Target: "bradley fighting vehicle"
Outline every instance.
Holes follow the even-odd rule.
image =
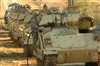
[[[13,39],[13,34],[14,30],[13,26],[15,22],[14,15],[15,6],[12,6],[11,7],[12,3],[7,11],[10,10],[7,14],[8,16],[7,20],[8,18],[7,22],[8,26],[7,26],[9,31],[9,35],[12,41]],[[6,15],[6,14],[5,13],[5,15]]]
[[[99,46],[100,42],[94,41],[93,38],[93,34],[92,30],[88,29],[92,26],[93,26],[93,19],[88,16],[83,17],[85,16],[80,15],[80,13],[78,9],[78,7],[74,7],[76,6],[72,7],[68,7],[68,12],[64,14],[57,13],[57,10],[54,10],[57,8],[52,9],[52,14],[43,16],[39,25],[42,26],[39,28],[43,31],[42,32],[38,32],[38,36],[39,36],[36,47],[35,51],[33,52],[36,57],[37,61],[37,65],[40,66],[62,66],[67,64],[65,63],[85,63],[85,66],[98,66],[99,60],[99,54],[98,49],[99,51]]]
[[[24,4],[23,6],[25,7],[23,8],[22,9],[22,5],[17,5],[13,6],[11,9],[10,7],[10,12],[8,16],[8,24],[9,34],[12,41],[13,39],[14,43],[15,43],[19,46],[23,46],[23,42],[25,41],[24,32],[24,30],[28,28],[29,26],[30,28],[30,23],[29,22],[32,16],[32,14],[30,13],[25,12],[24,8],[26,8]],[[24,10],[24,12],[21,12],[21,10]],[[12,3],[10,6],[13,5]],[[18,8],[19,8],[19,9],[18,10]],[[20,10],[20,8],[21,8],[21,9]]]
[[[13,40],[18,46],[22,46],[23,47],[23,42],[24,42],[24,30],[30,26],[29,20],[30,21],[31,17],[32,17],[32,14],[30,12],[27,12],[25,5],[24,8],[21,8],[21,6],[19,8],[21,8],[20,10],[18,8],[17,11],[14,12],[14,14],[13,14],[13,19],[15,20],[13,22],[14,24],[13,24],[13,29],[15,30],[13,31],[12,38],[13,38]],[[23,9],[24,10],[24,12],[21,11],[21,9]],[[26,10],[26,11],[25,10]]]
[[[10,14],[12,9],[16,6],[20,4],[17,3],[13,3],[9,5],[7,10],[5,11],[4,18],[5,24],[8,24],[9,20],[9,14]]]

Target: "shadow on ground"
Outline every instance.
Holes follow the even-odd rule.
[[[21,56],[22,57],[25,55],[22,53],[10,52],[6,53],[2,52],[0,52],[0,58],[10,58],[15,57],[13,58],[17,57]],[[18,58],[16,58],[16,59],[17,59]]]
[[[1,59],[5,60],[9,59],[16,60],[27,60],[27,57],[23,54],[25,53],[18,53],[14,52],[8,53],[0,52],[0,60],[3,60]],[[28,59],[33,60],[35,63],[36,59],[35,57],[34,57],[28,57]],[[19,59],[19,57],[20,57],[20,58]]]
[[[3,20],[4,18],[5,17],[0,17],[0,20]]]
[[[2,25],[0,25],[0,30],[7,30],[7,28]]]
[[[20,65],[23,66],[38,66],[35,64],[27,64],[29,65],[25,64]]]
[[[1,46],[8,48],[18,48],[18,49],[22,47],[19,47],[15,44],[12,42],[2,42],[2,45]]]

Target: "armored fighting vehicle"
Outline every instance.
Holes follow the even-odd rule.
[[[64,24],[65,22],[70,26],[77,26],[78,24],[78,20],[81,15],[79,8],[79,6],[69,6],[65,8],[64,8],[62,12],[62,16],[61,19]]]
[[[14,24],[13,29],[14,27],[13,36],[14,42],[19,46],[21,45],[18,43],[19,39],[19,37],[23,37],[19,34],[22,34],[19,32],[22,32],[24,28],[24,26],[23,21],[25,20],[23,20],[25,16],[25,14],[18,12],[20,13],[16,13],[15,11],[13,18],[14,18],[14,22],[13,20]]]
[[[5,11],[4,18],[5,24],[8,24],[9,20],[8,22],[9,18],[9,14],[11,13],[12,8],[13,8],[18,5],[20,4],[17,3],[13,3],[9,5],[7,10]]]
[[[15,21],[13,17],[14,16],[14,12],[12,11],[16,8],[15,7],[14,5],[12,8],[11,6],[11,10],[8,15],[7,27],[9,31],[9,35],[11,39],[12,40],[13,40],[13,36],[14,28],[13,29]]]
[[[82,16],[81,20],[79,19],[81,18],[78,18],[76,24],[75,21],[67,21],[66,19],[66,22],[62,20],[61,20],[62,18],[59,19],[58,15],[60,16],[60,14],[51,14],[53,15],[47,15],[42,18],[40,24],[38,24],[42,26],[39,28],[43,31],[42,32],[38,32],[38,36],[39,36],[37,43],[37,46],[35,52],[33,52],[36,57],[37,61],[37,65],[40,66],[62,66],[67,64],[65,63],[85,63],[85,66],[98,66],[100,56],[99,58],[99,46],[100,42],[94,41],[93,38],[93,32],[90,30],[85,32],[85,30],[84,32],[85,28],[86,30],[90,28],[92,26],[90,26],[92,22],[91,23],[92,20],[92,19],[88,17],[89,18],[83,18]],[[83,25],[85,26],[82,27],[80,26],[80,22],[81,22],[81,25],[85,24]],[[81,31],[80,33],[80,29],[83,29],[83,33],[82,30]],[[86,22],[87,21],[91,22],[90,23]],[[49,26],[44,26],[46,24]],[[59,20],[60,20],[62,21],[56,21]],[[86,23],[84,24],[84,21]],[[68,16],[67,18],[69,18]],[[87,25],[89,26],[86,26]]]
[[[23,36],[24,36],[24,30],[30,26],[29,20],[30,21],[31,18],[32,17],[32,14],[30,13],[30,11],[27,11],[27,7],[25,7],[25,5],[23,6],[23,8],[21,7],[20,8],[22,8],[22,10],[21,9],[19,9],[19,12],[16,12],[14,13],[14,17],[13,18],[15,19],[14,27],[13,27],[15,31],[13,32],[13,38],[14,38],[14,41],[17,45],[22,47],[23,46]],[[23,11],[22,11],[23,10]]]

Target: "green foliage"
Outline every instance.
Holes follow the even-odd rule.
[[[82,13],[86,13],[88,9],[88,3],[86,1],[82,0],[77,0],[76,3],[76,5],[80,6],[80,10]]]
[[[94,22],[96,22],[96,24],[100,24],[100,16],[98,17],[94,17]]]
[[[77,0],[75,5],[81,6],[80,7],[81,14],[82,13],[84,13],[89,15],[93,17],[96,22],[100,22],[100,4],[99,4],[96,2],[86,2],[86,0]]]
[[[99,6],[98,5],[96,2],[92,2],[90,3],[85,1],[87,0],[77,0],[75,5],[76,5],[80,6],[80,10],[82,13],[86,13],[87,12],[97,10],[95,9]]]

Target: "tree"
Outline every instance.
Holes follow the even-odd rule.
[[[100,14],[99,16],[100,12],[100,6],[99,8],[100,5],[100,4],[96,3],[98,2],[87,2],[87,0],[77,0],[75,4],[76,5],[80,6],[80,10],[82,14],[84,13],[94,18],[95,22],[100,22]]]

